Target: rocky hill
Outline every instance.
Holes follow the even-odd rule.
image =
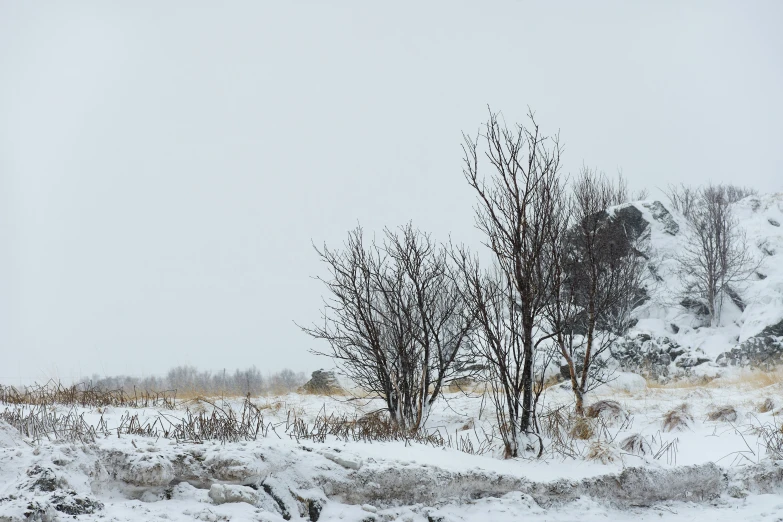
[[[677,274],[677,256],[690,239],[687,223],[684,217],[660,201],[641,201],[612,208],[607,212],[639,235],[648,252],[647,264],[649,276],[644,288],[649,298],[634,310],[635,326],[613,347],[612,354],[622,369],[665,381],[678,376],[701,375],[715,375],[727,367],[747,367],[767,369],[783,363],[783,219],[783,192],[778,194],[748,197],[732,205],[732,212],[746,236],[747,246],[759,264],[748,279],[733,286],[724,300],[718,326],[711,326],[706,318],[706,309],[697,299],[689,299]]]

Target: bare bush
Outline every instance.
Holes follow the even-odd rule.
[[[329,279],[321,279],[329,293],[323,312],[323,325],[302,328],[305,333],[328,343],[328,351],[313,350],[317,354],[332,357],[355,384],[384,401],[392,421],[415,432],[427,417],[430,407],[450,380],[460,375],[465,361],[461,359],[472,328],[472,321],[450,265],[446,249],[436,244],[429,236],[408,225],[396,231],[386,230],[383,242],[366,244],[361,227],[352,231],[342,250],[333,250],[326,247],[316,251],[330,272]]]
[[[694,419],[690,411],[690,407],[686,404],[683,404],[678,407],[671,410],[665,414],[662,427],[664,432],[683,431],[690,429],[693,424]]]
[[[693,212],[700,204],[700,201],[702,188],[689,186],[682,183],[678,185],[670,184],[667,188],[662,190],[667,197],[670,205],[673,209],[681,213],[684,217],[689,218]],[[740,201],[746,197],[758,195],[758,191],[752,188],[730,184],[723,185],[727,202],[730,204]]]
[[[289,369],[284,369],[279,372],[270,376],[268,380],[269,383],[268,390],[278,394],[292,392],[303,386],[306,381],[306,375],[302,372],[295,372]],[[239,385],[243,384],[240,380]]]
[[[733,185],[734,184],[726,184],[725,187],[726,197],[729,203],[734,203],[739,201],[747,197],[752,196],[758,196],[758,190],[749,187]]]

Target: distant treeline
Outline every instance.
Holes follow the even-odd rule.
[[[101,377],[95,374],[90,380],[90,385],[104,389],[122,389],[129,391],[135,389],[163,391],[176,389],[178,393],[212,395],[226,394],[231,395],[258,395],[266,393],[284,393],[296,390],[308,380],[304,372],[295,372],[289,369],[265,375],[255,366],[244,370],[237,369],[233,373],[223,370],[215,372],[209,371],[200,371],[192,366],[183,365],[173,368],[164,376],[152,376],[141,378],[129,376],[117,376]]]

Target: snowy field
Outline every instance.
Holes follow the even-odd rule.
[[[623,373],[613,384],[596,391],[587,404],[616,400],[621,410],[607,408],[591,421],[587,440],[567,434],[570,424],[556,425],[560,405],[570,405],[571,393],[554,385],[544,394],[541,420],[545,451],[538,459],[534,440],[526,458],[503,460],[490,404],[478,394],[450,393],[437,403],[427,422],[430,442],[355,440],[357,431],[345,430],[342,436],[315,433],[328,417],[335,425],[373,413],[382,405],[369,400],[294,394],[249,399],[262,425],[253,437],[243,436],[224,442],[177,435],[173,426],[193,415],[219,419],[229,409],[241,416],[243,399],[180,400],[175,409],[81,408],[48,405],[46,414],[81,419],[97,436],[32,433],[35,441],[6,424],[0,425],[0,520],[197,520],[445,521],[484,520],[783,520],[783,462],[767,450],[765,439],[783,420],[783,385],[775,374],[740,374],[702,386],[649,388],[641,377]],[[2,405],[0,411],[31,412],[35,406]],[[673,430],[664,426],[676,411]],[[139,435],[146,426],[157,436]],[[637,445],[626,444],[636,434]]]

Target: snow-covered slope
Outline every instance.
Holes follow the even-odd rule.
[[[635,226],[643,228],[642,237],[650,249],[650,274],[647,289],[650,299],[635,310],[634,315],[638,321],[625,340],[618,345],[617,358],[626,369],[665,379],[673,375],[690,374],[702,375],[718,373],[720,368],[728,366],[752,366],[767,367],[783,360],[783,264],[783,192],[774,195],[752,196],[733,204],[732,211],[746,237],[747,247],[760,265],[747,280],[733,286],[734,295],[724,299],[719,326],[709,326],[694,304],[683,304],[683,287],[677,272],[676,258],[690,239],[685,218],[659,201],[641,201],[613,208],[610,212],[622,219],[636,221]]]

